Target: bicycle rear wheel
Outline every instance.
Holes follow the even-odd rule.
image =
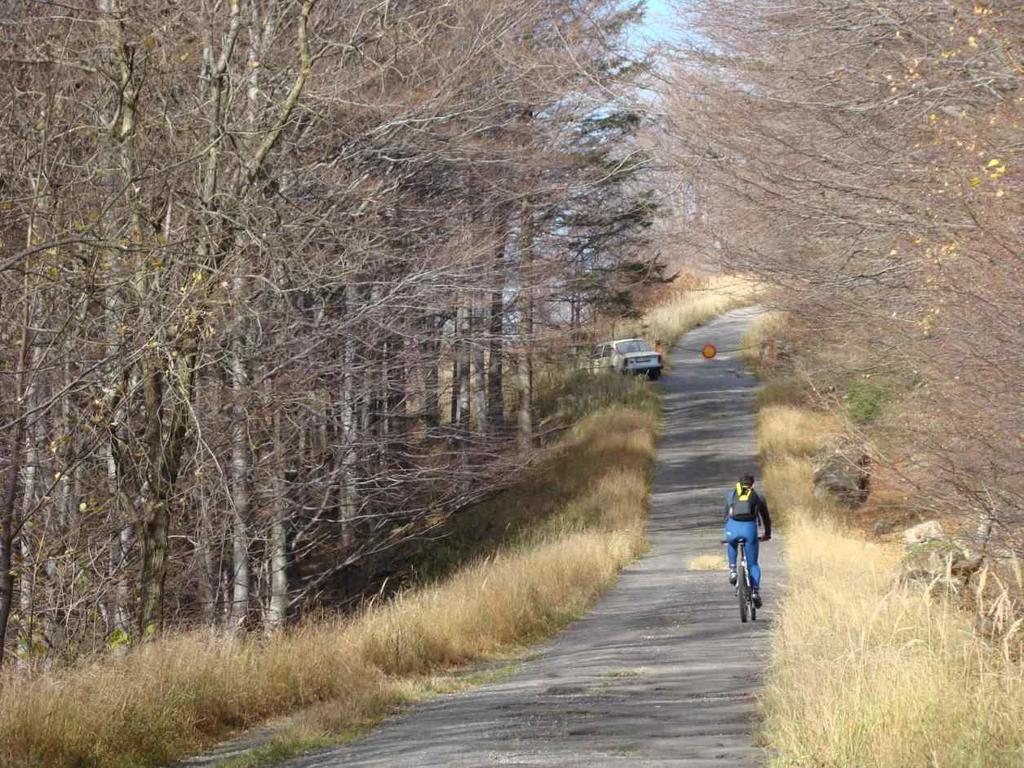
[[[737,593],[739,601],[740,618],[742,623],[747,623],[749,619],[749,612],[752,606],[749,591],[749,576],[747,572],[747,566],[745,554],[745,549],[741,541],[738,545],[738,566]]]

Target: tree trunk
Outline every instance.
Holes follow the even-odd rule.
[[[272,463],[274,477],[273,486],[274,497],[272,502],[273,514],[269,545],[270,577],[270,595],[268,616],[269,629],[279,628],[286,623],[288,616],[289,594],[288,565],[288,506],[286,473],[286,460],[281,411],[276,409],[273,418],[273,431],[274,459]]]
[[[495,272],[496,288],[491,294],[489,330],[488,381],[488,419],[494,431],[501,431],[504,425],[503,381],[504,283],[502,266],[504,250],[504,236],[502,235],[497,252],[497,268]]]
[[[233,631],[241,629],[244,625],[249,611],[249,591],[250,583],[249,562],[248,531],[245,521],[241,515],[235,512],[232,518],[232,584],[231,607],[228,618],[229,628]]]
[[[19,655],[30,660],[35,648],[34,640],[36,632],[36,555],[29,540],[30,530],[29,518],[35,498],[39,459],[36,444],[37,435],[31,435],[26,441],[23,480],[21,521],[25,521],[18,537],[21,551],[19,598],[20,605],[18,627],[18,635]],[[29,410],[33,409],[34,405],[31,391],[35,388],[30,386],[27,397]],[[37,538],[42,542],[46,541],[46,525]],[[40,432],[38,423],[31,432]]]
[[[21,514],[22,527],[18,537],[21,560],[20,566],[18,638],[19,654],[29,661],[34,650],[34,637],[36,633],[36,621],[37,597],[35,589],[36,584],[37,552],[33,552],[33,543],[29,538],[34,538],[40,542],[40,547],[47,539],[47,525],[43,525],[41,530],[33,537],[32,532],[39,526],[29,520],[35,500],[39,471],[39,453],[36,446],[43,435],[41,416],[36,414],[34,426],[25,428],[24,463],[22,477]],[[27,378],[23,395],[27,413],[35,412],[37,406],[36,385]],[[38,363],[38,349],[34,344],[29,353],[29,371],[35,370]]]
[[[407,426],[406,411],[408,379],[405,357],[405,343],[400,335],[394,334],[389,340],[382,363],[382,374],[385,380],[386,408],[387,419],[385,427],[389,447],[398,445],[406,433]]]
[[[140,637],[146,640],[162,632],[164,617],[163,613],[169,526],[169,517],[167,505],[164,500],[156,500],[146,505],[145,516],[142,527],[142,554],[141,585],[142,593],[140,615]]]
[[[341,383],[340,414],[340,444],[332,448],[336,456],[340,451],[340,458],[335,460],[340,462],[339,499],[342,543],[344,547],[350,547],[355,543],[354,528],[354,520],[358,506],[356,437],[357,433],[357,407],[355,393],[356,342],[348,336],[343,342],[343,371]],[[351,302],[346,308],[350,314],[355,310]]]
[[[230,366],[232,443],[231,477],[232,525],[232,598],[229,624],[232,631],[243,627],[249,613],[250,587],[249,538],[248,526],[250,501],[251,461],[247,423],[248,386],[249,380],[247,363],[245,359],[247,336],[243,314],[247,299],[245,278],[239,275],[232,279],[232,305],[235,314],[232,333]]]
[[[529,204],[524,202],[522,213],[519,238],[520,276],[522,300],[520,338],[520,351],[518,357],[518,432],[520,445],[524,448],[529,448],[532,444],[534,421],[532,404],[533,394],[533,366],[532,349],[534,329],[534,305],[531,268],[533,243],[532,214]]]
[[[197,595],[205,626],[213,628],[217,623],[217,607],[219,591],[219,569],[215,560],[211,544],[214,537],[211,524],[206,492],[199,488],[199,501],[200,517],[198,524],[196,549],[194,555],[195,566],[200,572],[197,585]]]
[[[20,563],[17,569],[19,574],[19,608],[16,629],[16,643],[18,663],[30,662],[34,649],[34,640],[36,636],[36,596],[35,592],[36,572],[32,551],[28,541],[27,531],[24,527],[18,542],[20,552]]]
[[[144,640],[162,631],[164,589],[168,540],[169,516],[164,490],[162,408],[164,375],[159,362],[151,358],[143,362],[143,388],[146,412],[146,431],[144,439],[149,462],[147,484],[150,497],[144,503],[140,536],[142,552],[140,587],[139,637]]]
[[[457,311],[456,381],[454,383],[457,395],[455,424],[462,433],[468,432],[470,424],[471,389],[470,374],[470,346],[469,342],[470,328],[470,308],[464,304]]]
[[[527,448],[532,445],[532,438],[534,429],[533,424],[532,397],[533,374],[532,357],[527,341],[518,357],[518,415],[519,441],[522,447]]]
[[[24,304],[18,356],[15,369],[12,413],[14,426],[11,442],[11,454],[5,479],[3,496],[0,500],[0,666],[4,662],[8,626],[15,596],[14,553],[15,539],[19,528],[16,517],[17,490],[22,467],[22,453],[26,438],[26,394],[30,353],[33,341],[28,275],[26,270],[24,281],[23,300]]]
[[[282,417],[280,410],[276,410],[273,417],[273,430],[274,460],[272,464],[274,478],[273,485],[274,498],[272,502],[273,514],[269,545],[270,583],[270,595],[268,615],[268,622],[271,629],[276,629],[284,625],[288,617],[289,592],[288,569],[288,539],[287,535],[288,513],[287,485],[285,475],[286,468],[285,463],[286,456],[283,436]]]
[[[477,431],[482,434],[486,433],[488,429],[487,375],[486,358],[486,348],[478,331],[483,324],[483,312],[473,308],[471,312],[471,324],[474,330],[471,334],[472,340],[472,400],[475,413],[475,426]]]
[[[6,487],[0,510],[0,665],[4,661],[6,646],[6,635],[15,589],[13,562],[14,525],[13,512],[16,496],[17,473],[9,470],[5,479]],[[12,458],[11,467],[15,467],[18,462]]]
[[[440,344],[437,336],[436,321],[435,316],[429,316],[425,322],[427,339],[421,343],[421,352],[424,358],[423,412],[423,423],[427,430],[438,426],[440,405],[439,400],[439,368],[441,363],[439,353]]]
[[[460,371],[458,342],[458,321],[455,322],[456,334],[453,342],[451,371],[452,378],[450,402],[450,424],[454,427],[458,424],[459,418],[459,403]]]
[[[23,420],[17,412],[17,419],[12,443],[13,449],[5,479],[5,487],[0,508],[0,665],[2,665],[5,657],[7,630],[15,593],[15,584],[13,554],[16,527],[15,512],[17,489],[21,460],[21,448],[24,438]],[[20,391],[20,384],[16,384],[16,388]]]
[[[165,369],[155,356],[144,359],[142,378],[146,423],[144,442],[148,463],[146,483],[148,497],[145,501],[141,537],[142,559],[140,583],[140,606],[139,621],[140,637],[149,638],[162,631],[170,520],[170,502],[176,485],[185,444],[189,411],[195,386],[196,350],[182,349],[175,360],[175,368]],[[178,390],[172,402],[164,404],[167,374],[174,374]]]
[[[269,546],[270,553],[271,591],[269,610],[269,624],[271,629],[279,628],[286,623],[288,616],[289,590],[288,575],[288,547],[285,505],[283,499],[278,505],[272,525]]]

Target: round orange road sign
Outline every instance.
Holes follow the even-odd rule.
[[[707,344],[702,347],[701,353],[704,358],[708,360],[713,359],[717,354],[717,348],[712,344]]]

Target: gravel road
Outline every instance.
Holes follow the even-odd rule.
[[[536,766],[688,766],[752,766],[762,764],[765,752],[754,744],[757,721],[756,692],[765,655],[781,571],[774,542],[763,548],[765,608],[754,625],[741,625],[735,598],[724,573],[687,570],[691,557],[719,550],[721,502],[738,475],[755,467],[755,448],[751,410],[755,384],[745,371],[737,350],[755,310],[738,310],[686,335],[673,352],[673,370],[661,379],[665,394],[665,418],[653,488],[648,554],[625,571],[616,586],[585,616],[540,648],[508,679],[418,705],[352,745],[292,761],[292,768]],[[703,361],[698,350],[709,341],[722,351],[714,361]]]

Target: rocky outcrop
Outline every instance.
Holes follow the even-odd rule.
[[[984,563],[983,557],[969,552],[965,546],[945,536],[942,526],[937,520],[929,520],[903,531],[903,539],[907,546],[902,569],[902,580],[916,582],[929,586],[937,585],[953,592],[960,592]]]
[[[896,524],[894,521],[886,519],[882,519],[875,521],[871,529],[876,536],[884,536],[890,534],[896,528]]]
[[[944,531],[940,523],[936,520],[929,520],[907,529],[903,533],[903,537],[904,541],[907,546],[913,546],[936,540],[941,540],[944,536]]]
[[[869,494],[870,472],[870,457],[862,444],[847,436],[841,436],[825,442],[813,458],[815,494],[820,498],[833,498],[850,507],[858,507],[865,502]]]

